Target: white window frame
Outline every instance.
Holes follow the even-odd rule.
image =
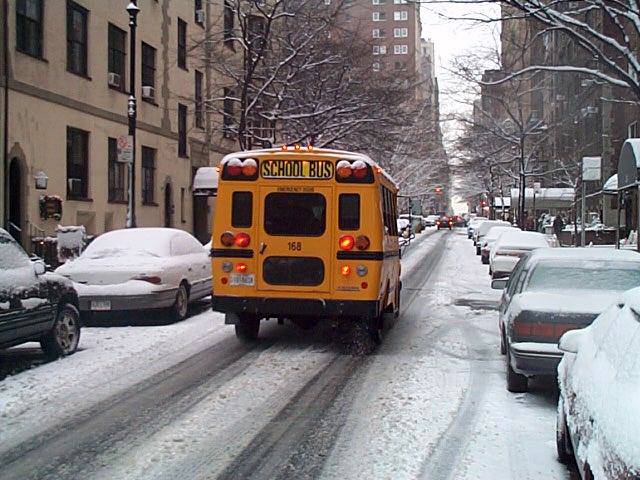
[[[404,10],[400,11],[394,11],[394,20],[397,21],[407,21],[408,19],[408,11]]]

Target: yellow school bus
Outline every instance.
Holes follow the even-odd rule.
[[[397,315],[400,303],[400,260],[396,221],[398,187],[390,176],[367,156],[352,152],[295,146],[280,148],[239,152],[228,155],[222,160],[212,236],[213,310],[225,313],[225,323],[235,325],[236,335],[242,340],[256,340],[262,319],[289,320],[302,327],[310,327],[323,320],[337,320],[364,326],[377,342],[385,320]]]

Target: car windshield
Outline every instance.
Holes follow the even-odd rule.
[[[121,230],[108,233],[95,239],[86,249],[80,258],[89,258],[93,259],[137,255],[157,257],[165,257],[170,256],[170,241],[166,234],[158,234],[152,231],[137,230]]]
[[[29,266],[30,265],[30,261],[26,253],[17,244],[13,239],[5,236],[0,236],[0,269],[6,270]]]
[[[534,268],[530,276],[526,289],[534,291],[560,291],[568,289],[575,290],[604,290],[623,291],[640,286],[640,262],[617,262],[597,260],[567,261],[550,260],[539,262]]]

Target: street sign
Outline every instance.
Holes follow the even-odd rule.
[[[133,136],[129,135],[122,135],[117,137],[117,161],[121,163],[132,163],[133,159]]]
[[[601,180],[601,157],[583,157],[582,174],[582,181],[597,181]]]

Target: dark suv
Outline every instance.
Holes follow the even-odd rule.
[[[45,272],[45,265],[41,262],[32,262],[25,252],[13,238],[4,230],[0,229],[0,349],[6,348],[30,341],[39,341],[45,354],[50,357],[55,357],[72,354],[77,348],[80,336],[80,317],[78,311],[78,296],[70,281],[57,275]]]

